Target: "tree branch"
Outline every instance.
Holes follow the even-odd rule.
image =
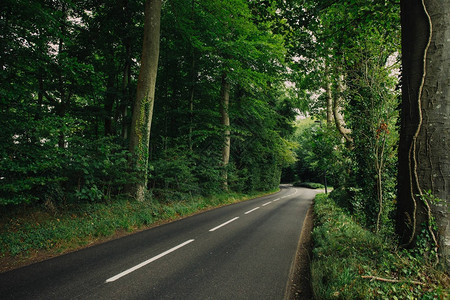
[[[394,283],[398,283],[406,281],[417,285],[424,285],[426,284],[418,281],[410,281],[404,280],[390,279],[374,276],[361,276],[361,278],[366,279],[376,280],[386,282]]]

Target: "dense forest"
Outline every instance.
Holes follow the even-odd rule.
[[[139,180],[141,175],[129,162],[136,147],[130,144],[137,134],[132,125],[133,104],[136,98],[143,39],[144,11],[142,1],[11,1],[3,3],[2,16],[3,47],[2,51],[2,171],[1,204],[6,205],[47,201],[55,204],[73,201],[99,201],[125,191],[128,184]],[[149,162],[145,167],[148,174],[148,188],[157,197],[182,197],[186,194],[196,193],[209,194],[227,188],[246,191],[271,189],[278,185],[282,167],[294,159],[287,136],[291,135],[296,106],[285,87],[288,74],[283,36],[270,29],[276,23],[270,19],[276,7],[254,5],[253,9],[244,1],[170,1],[163,4],[161,16],[160,56],[153,108],[145,108],[150,116],[151,134],[145,155]],[[229,136],[232,142],[224,143],[224,136]]]
[[[174,202],[227,192],[249,192],[275,190],[281,182],[317,181],[331,185],[338,204],[352,214],[359,224],[384,237],[397,235],[402,246],[412,247],[425,239],[433,260],[447,263],[449,250],[448,183],[450,165],[448,156],[449,116],[449,1],[267,0],[166,0],[3,0],[0,7],[1,48],[0,117],[0,210],[3,215],[18,208],[41,207],[48,210],[85,203],[111,203],[127,194],[131,201]]]

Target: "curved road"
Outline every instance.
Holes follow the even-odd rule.
[[[289,277],[290,269],[294,258],[304,217],[317,191],[301,188],[283,187],[279,193],[216,209],[119,239],[12,271],[0,274],[0,299],[283,299]]]

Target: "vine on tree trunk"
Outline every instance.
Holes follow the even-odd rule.
[[[407,244],[410,244],[414,238],[416,230],[416,222],[417,203],[413,189],[413,178],[418,190],[418,195],[424,203],[427,209],[428,219],[428,229],[434,242],[436,253],[436,265],[439,261],[438,255],[437,253],[438,243],[432,227],[432,220],[431,209],[427,198],[423,194],[419,181],[417,170],[417,159],[416,155],[417,141],[423,123],[422,104],[422,94],[426,76],[426,64],[427,54],[432,38],[432,21],[427,9],[425,2],[425,0],[422,0],[422,5],[428,21],[429,27],[429,37],[424,51],[423,62],[423,70],[421,82],[418,93],[418,107],[419,123],[411,144],[409,151],[410,173],[410,182],[411,196],[414,204],[413,219],[413,228],[410,239]],[[411,166],[411,160],[413,160],[413,169]]]

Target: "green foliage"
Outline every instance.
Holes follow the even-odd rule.
[[[151,183],[158,187],[153,189],[154,196],[157,192],[170,193],[163,196],[171,200],[177,199],[177,195],[182,198],[185,195],[199,194],[197,179],[193,171],[195,164],[195,162],[192,156],[188,156],[189,152],[187,149],[170,148],[163,153],[163,157],[157,160],[152,160],[152,163],[150,171],[150,177]]]
[[[161,55],[157,86],[157,94],[152,131],[150,164],[153,168],[149,184],[156,196],[167,194],[171,197],[188,198],[196,194],[208,195],[219,192],[223,185],[221,158],[223,143],[223,129],[220,125],[220,91],[222,74],[226,74],[231,87],[229,108],[231,139],[230,162],[227,168],[229,188],[233,191],[270,190],[279,184],[281,166],[294,159],[291,143],[285,138],[292,130],[292,121],[295,117],[294,100],[286,94],[284,83],[286,69],[284,63],[285,49],[282,36],[275,34],[267,29],[269,25],[265,20],[254,20],[248,1],[198,1],[176,0],[163,7],[162,22]]]
[[[342,156],[343,146],[340,141],[339,136],[335,130],[326,126],[322,126],[319,122],[308,121],[302,123],[294,138],[298,146],[295,151],[296,153],[297,161],[293,167],[296,177],[302,182],[319,182],[324,183],[323,178],[326,172],[327,182],[334,186],[338,186],[342,184],[345,175],[346,159]]]
[[[398,138],[398,131],[396,127],[397,120],[398,94],[395,90],[397,82],[396,78],[390,75],[390,70],[385,64],[389,52],[380,53],[380,46],[365,42],[365,51],[371,54],[357,56],[360,66],[349,66],[352,68],[348,93],[349,104],[346,110],[348,116],[347,120],[351,129],[354,142],[354,148],[350,153],[354,166],[356,188],[359,188],[356,196],[365,199],[362,203],[362,211],[358,211],[364,216],[366,225],[370,227],[375,224],[380,206],[380,196],[384,199],[382,205],[383,215],[380,221],[383,226],[392,227],[389,223],[390,214],[393,208],[393,202],[395,197],[396,157]],[[371,42],[378,41],[384,42],[382,38],[375,36]],[[382,185],[380,190],[378,183]]]
[[[6,35],[1,37],[7,42],[1,52],[2,78],[0,88],[2,102],[0,124],[3,129],[0,135],[1,145],[0,171],[1,175],[0,205],[21,205],[28,203],[49,201],[58,203],[75,198],[93,201],[108,197],[112,189],[107,187],[118,183],[120,176],[116,173],[124,171],[122,148],[120,139],[106,141],[98,134],[103,122],[103,116],[111,115],[101,101],[109,87],[106,79],[115,76],[101,68],[104,51],[92,36],[103,37],[97,30],[112,30],[112,28],[94,28],[100,12],[105,6],[84,2],[7,1],[6,8],[1,10],[0,26]]]
[[[434,268],[424,257],[405,250],[399,252],[395,246],[395,241],[384,239],[361,227],[326,195],[322,194],[316,197],[314,207],[316,218],[316,225],[313,232],[314,245],[312,267],[312,283],[315,299],[444,299],[448,298],[449,279],[446,274]],[[393,281],[391,282],[374,279],[374,277]]]
[[[0,205],[6,205],[11,204],[18,205],[37,201],[45,196],[46,186],[53,186],[68,179],[62,171],[67,161],[62,151],[54,146],[57,139],[56,133],[52,126],[59,121],[66,121],[59,118],[42,118],[39,120],[35,120],[32,113],[23,106],[17,105],[14,109],[12,108],[2,111],[2,116],[0,123],[2,128],[1,141],[2,146],[0,149],[1,156],[0,167]],[[14,117],[11,114],[14,110]]]
[[[354,212],[365,226],[375,231],[381,230],[389,236],[393,231],[393,212],[395,196],[396,174],[396,154],[398,139],[397,121],[398,93],[396,86],[398,82],[397,75],[391,71],[398,67],[396,60],[400,42],[399,33],[399,20],[398,7],[392,4],[370,3],[365,8],[360,6],[355,1],[349,5],[339,4],[333,5],[322,13],[327,30],[337,30],[344,22],[351,23],[357,21],[359,25],[358,32],[349,28],[344,31],[344,35],[337,38],[327,37],[324,43],[333,43],[337,46],[335,50],[339,53],[343,53],[343,60],[335,55],[336,63],[343,65],[337,69],[343,75],[346,88],[343,92],[345,120],[351,131],[351,136],[353,140],[352,147],[347,154],[352,163],[352,170],[349,184],[354,193]],[[373,9],[384,14],[367,14]],[[385,24],[391,24],[386,32]]]
[[[82,144],[86,143],[86,139],[82,139],[75,137],[70,141],[76,155],[73,155],[65,169],[65,173],[68,174],[69,180],[78,183],[74,190],[75,198],[80,200],[97,201],[104,199],[111,199],[111,195],[116,194],[123,190],[124,186],[133,180],[133,173],[130,173],[128,164],[129,158],[128,151],[124,150],[110,137],[106,137],[98,140],[94,140],[83,146]]]
[[[299,26],[310,34],[291,33],[308,45],[314,40],[314,52],[304,48],[296,54],[303,58],[295,60],[294,70],[302,70],[294,79],[299,88],[303,90],[301,96],[307,103],[308,113],[319,120],[327,119],[326,129],[317,129],[316,125],[297,134],[296,140],[300,145],[297,155],[298,159],[295,169],[290,171],[294,180],[309,181],[322,181],[324,170],[332,186],[345,188],[350,197],[345,197],[340,204],[353,213],[364,226],[381,234],[392,235],[394,226],[393,221],[395,212],[396,176],[398,130],[396,126],[398,115],[398,60],[400,45],[400,36],[399,7],[391,2],[375,1],[370,2],[356,1],[305,1],[303,11],[298,13],[306,19],[311,18],[311,22],[300,23],[293,19],[286,19],[294,26]],[[287,5],[296,12],[296,4]],[[342,135],[336,135],[335,123]],[[333,116],[328,112],[335,108]],[[343,136],[345,132],[345,143],[341,141]]]
[[[132,174],[128,178],[124,177],[124,173],[128,173],[127,152],[109,138],[88,141],[84,138],[74,137],[70,139],[69,146],[65,150],[55,147],[51,139],[45,140],[37,131],[40,141],[34,144],[22,143],[22,139],[18,139],[13,144],[14,150],[9,149],[11,154],[2,163],[3,184],[0,189],[1,200],[0,204],[4,205],[13,204],[17,205],[25,203],[50,201],[56,203],[81,200],[98,201],[107,198],[121,190],[126,183],[132,180]],[[67,152],[72,153],[72,157],[67,157]]]
[[[137,180],[138,173],[128,167],[127,160],[132,165],[127,153],[131,107],[135,94],[142,41],[143,19],[143,1],[76,1],[72,2],[12,1],[7,0],[0,11],[0,26],[3,34],[0,55],[1,74],[0,145],[0,207],[49,202],[57,206],[66,203],[87,202],[101,202],[125,191],[125,186]],[[150,148],[141,150],[149,155],[150,178],[148,187],[162,202],[177,199],[182,201],[196,195],[210,195],[221,191],[223,170],[220,163],[223,129],[220,125],[219,104],[220,78],[225,72],[232,86],[231,95],[232,156],[229,168],[231,189],[239,191],[265,190],[276,187],[279,183],[280,167],[293,160],[292,145],[285,139],[292,129],[295,101],[286,91],[284,84],[287,71],[284,61],[286,53],[283,36],[269,29],[276,27],[269,19],[259,18],[257,13],[275,17],[277,4],[255,9],[254,4],[244,0],[222,1],[199,1],[177,0],[163,5],[160,60]]]

